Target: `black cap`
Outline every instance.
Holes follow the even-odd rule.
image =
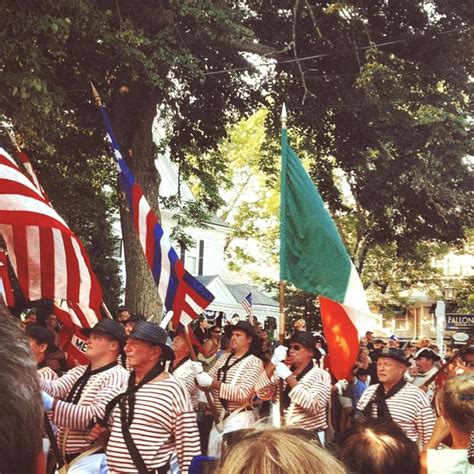
[[[403,363],[407,366],[411,365],[409,361],[406,358],[402,349],[392,347],[388,347],[379,351],[375,356],[375,360],[376,360],[381,357],[386,357]]]
[[[442,358],[431,349],[429,348],[421,348],[416,352],[415,356],[415,360],[422,357],[431,359],[434,361],[438,361]]]
[[[321,359],[321,353],[317,347],[316,349],[316,343],[318,342],[315,336],[308,332],[304,331],[295,331],[293,335],[289,339],[285,340],[285,345],[288,346],[292,343],[298,343],[312,350],[316,359]]]
[[[123,324],[132,323],[136,323],[140,321],[146,321],[146,317],[141,314],[137,313],[134,313],[130,315],[128,319],[123,321]]]
[[[47,352],[55,352],[59,349],[54,345],[54,335],[51,331],[44,327],[36,324],[26,326],[25,331],[28,337],[35,339],[38,343],[43,344],[48,344]]]
[[[257,338],[257,334],[255,328],[249,322],[245,321],[238,321],[237,324],[233,325],[228,325],[224,327],[224,331],[227,336],[230,337],[233,331],[237,330],[241,330],[245,332],[250,336],[253,338]]]
[[[108,335],[120,342],[121,344],[125,344],[127,336],[123,325],[116,321],[111,319],[102,319],[92,328],[82,328],[81,333],[86,336],[89,337],[92,332],[100,332]]]
[[[166,343],[168,336],[167,331],[157,324],[149,321],[138,321],[129,336],[131,338],[145,341],[161,347],[163,355],[163,359],[174,360],[175,356],[173,351]]]

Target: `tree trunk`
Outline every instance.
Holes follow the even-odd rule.
[[[124,158],[130,168],[150,205],[159,217],[158,198],[160,177],[155,165],[154,145],[152,138],[152,124],[156,115],[158,99],[157,94],[150,91],[146,86],[140,85],[127,86],[121,85],[113,91],[111,114],[112,123]],[[122,194],[120,200],[120,209],[121,223],[124,246],[126,274],[126,290],[125,305],[138,312],[158,322],[161,320],[163,306],[158,294],[157,288],[144,256],[144,253],[132,224],[125,198]]]

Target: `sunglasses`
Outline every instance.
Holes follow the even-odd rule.
[[[298,344],[290,344],[289,347],[290,351],[292,349],[296,351],[298,351],[304,347]]]

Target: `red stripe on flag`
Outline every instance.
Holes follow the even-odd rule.
[[[131,195],[133,209],[132,207],[132,211],[133,223],[134,228],[138,231],[139,227],[139,203],[142,196],[142,194],[140,188],[135,183],[132,188],[132,197]]]
[[[14,248],[16,256],[16,272],[19,283],[26,300],[30,299],[28,261],[26,257],[28,256],[27,240],[26,235],[26,228],[22,226],[13,226],[13,236]],[[21,259],[17,257],[21,255]]]
[[[9,307],[13,307],[15,304],[13,292],[11,285],[8,268],[8,258],[5,252],[0,248],[0,280],[3,286],[5,300],[5,304]]]
[[[41,281],[41,293],[44,295],[51,295],[52,298],[55,293],[55,286],[54,284],[55,280],[54,276],[55,270],[54,247],[53,230],[50,228],[39,227],[40,263],[42,276]]]
[[[70,239],[64,236],[63,237],[63,242],[65,251],[67,266],[67,275],[64,275],[64,278],[67,278],[68,284],[67,286],[68,300],[75,301],[79,301],[80,291],[80,274],[79,267],[75,254],[73,246]]]
[[[48,204],[48,203],[37,191],[17,182],[6,179],[0,179],[0,194],[15,194],[26,197],[30,197],[34,199]]]
[[[351,380],[351,371],[356,361],[359,349],[359,345],[358,332],[351,320],[343,305],[326,298],[319,296],[324,335],[328,344],[330,359],[330,371],[337,380],[344,379]]]
[[[148,212],[146,219],[146,249],[145,254],[147,262],[150,268],[153,268],[153,264],[155,256],[155,240],[154,233],[156,221],[155,217],[153,212]],[[137,231],[139,230],[137,227]]]

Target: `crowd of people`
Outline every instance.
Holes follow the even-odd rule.
[[[192,327],[169,331],[122,306],[112,319],[104,319],[81,332],[87,339],[87,364],[75,365],[62,353],[55,314],[40,318],[31,311],[21,322],[1,306],[0,332],[3,366],[0,377],[1,416],[0,473],[25,474],[36,472],[133,473],[181,473],[215,472],[221,474],[336,473],[474,473],[473,439],[474,427],[474,347],[470,343],[446,356],[426,338],[404,345],[395,335],[383,341],[368,331],[360,343],[360,351],[349,380],[335,380],[326,366],[329,353],[323,336],[309,332],[303,319],[296,321],[292,331],[279,343],[254,319],[218,326],[200,317]]]

